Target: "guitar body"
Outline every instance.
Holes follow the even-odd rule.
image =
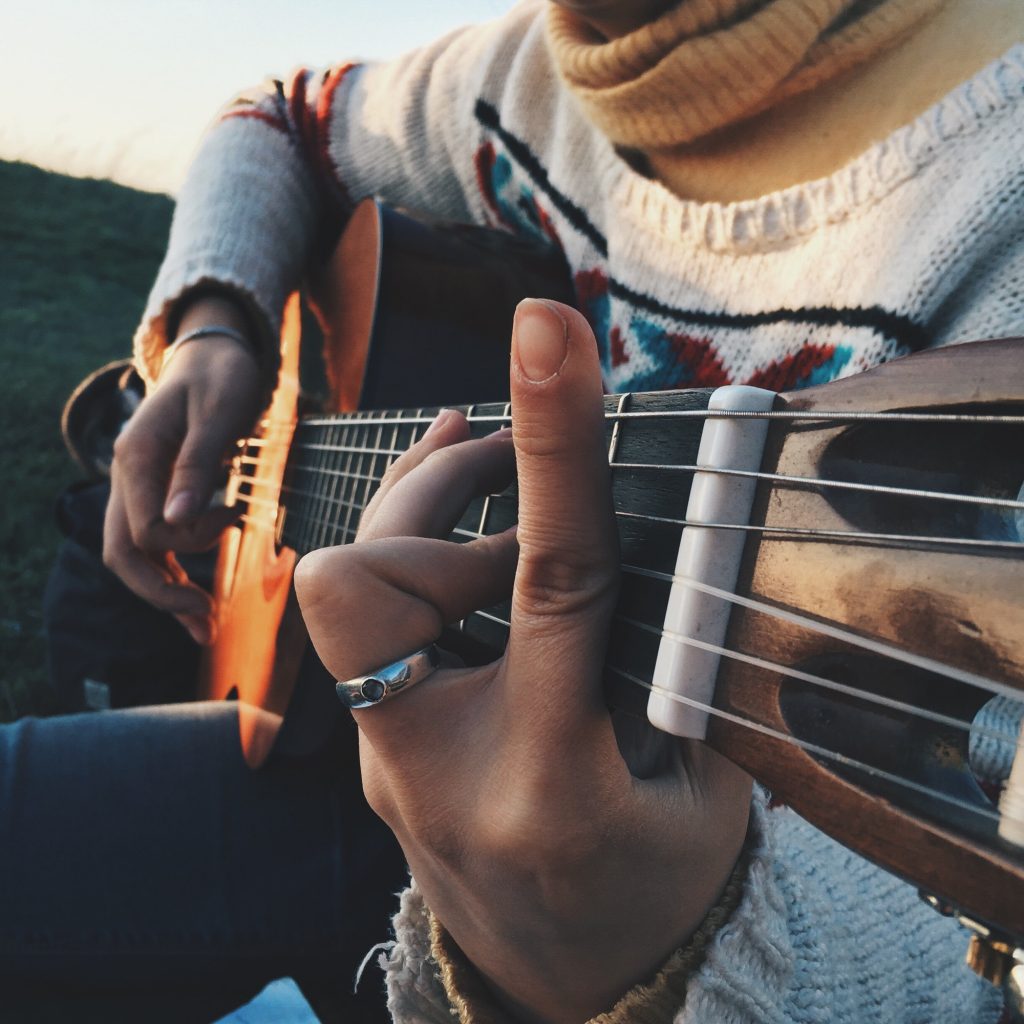
[[[263,762],[271,748],[288,705],[306,639],[290,585],[297,553],[278,546],[278,500],[298,413],[300,322],[298,299],[295,295],[288,302],[282,324],[281,367],[278,383],[261,427],[264,445],[254,469],[255,482],[249,486],[255,497],[242,524],[228,529],[221,540],[215,574],[216,623],[214,644],[205,650],[200,672],[200,699],[238,699],[242,746],[247,761],[253,768]],[[231,476],[227,504],[234,504],[237,498],[237,476]]]

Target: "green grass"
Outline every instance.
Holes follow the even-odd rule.
[[[172,205],[167,197],[139,192],[102,181],[73,179],[23,164],[0,162],[0,396],[0,435],[3,441],[3,499],[0,503],[0,566],[3,570],[0,609],[0,721],[52,708],[46,680],[41,601],[45,580],[60,540],[53,514],[55,496],[77,476],[61,440],[59,418],[65,398],[79,380],[101,364],[129,354],[132,335],[166,243]]]

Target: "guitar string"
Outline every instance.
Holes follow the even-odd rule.
[[[960,798],[841,753],[781,732],[769,726],[662,688],[647,682],[618,667],[609,665],[607,669],[646,690],[687,706],[803,749],[810,753],[836,761],[846,766],[880,778],[928,797],[940,800],[998,825],[1001,820],[1014,821],[1022,820],[988,808],[972,804]]]
[[[1002,730],[982,725],[893,698],[861,690],[853,686],[740,651],[697,639],[667,628],[661,628],[620,614],[614,617],[617,621],[659,637],[665,637],[675,642],[783,675],[811,685],[904,713],[955,729],[988,737],[1001,742],[1016,743],[1016,737]]]
[[[1024,511],[1024,501],[1018,499],[1002,498],[865,483],[807,476],[799,476],[684,464],[664,464],[621,462],[608,462],[609,469],[674,471],[770,481],[798,487],[846,490],[891,496],[930,500],[940,500],[955,503]],[[365,476],[305,463],[291,463],[291,472],[313,472],[319,475],[366,480]],[[386,449],[374,450],[353,448],[345,449],[370,455],[395,457],[406,453],[404,449]],[[261,465],[261,458],[252,456],[236,456],[237,461],[242,465]],[[261,480],[251,475],[239,474],[239,479],[265,486],[273,486],[272,482]],[[371,477],[380,483],[381,477]]]
[[[784,410],[740,411],[697,409],[675,410],[605,411],[605,422],[615,423],[629,420],[706,419],[762,419],[788,421],[806,421],[807,425],[822,429],[825,425],[838,422],[861,423],[895,423],[1001,425],[1024,426],[1024,415],[1012,414],[918,413],[827,410],[807,411]],[[401,414],[391,416],[385,413],[357,413],[323,417],[305,417],[299,420],[269,420],[260,425],[263,431],[284,434],[282,439],[259,436],[250,437],[243,443],[252,447],[290,445],[292,435],[306,428],[346,424],[357,426],[428,426],[436,417],[436,413],[425,413],[412,416]],[[466,417],[469,424],[492,424],[497,427],[511,425],[511,416],[506,413],[474,413]],[[634,396],[627,394],[619,397],[627,399]]]
[[[817,476],[794,476],[781,473],[765,473],[752,470],[732,469],[683,463],[609,462],[608,469],[653,470],[665,470],[689,473],[706,473],[713,476],[728,476],[756,480],[765,480],[800,487],[822,487],[826,489],[849,490],[875,495],[886,495],[896,498],[913,498],[1020,511],[1024,511],[1024,501],[1011,498],[992,498],[981,495],[964,495],[948,490],[926,490],[916,487],[898,487],[890,484],[860,483],[854,480],[835,480]],[[341,470],[301,463],[289,463],[292,473],[307,472],[359,479],[368,478],[357,474],[348,474]],[[404,455],[409,450],[395,449],[362,449],[338,445],[332,451],[352,451],[368,455],[394,457]],[[244,466],[260,466],[261,460],[256,456],[236,456],[238,463]],[[310,445],[298,445],[302,451],[308,450]],[[243,475],[243,479],[256,480],[256,477]],[[268,485],[269,481],[257,480],[261,485]],[[382,477],[370,477],[379,482]]]
[[[986,550],[1024,551],[1024,541],[1003,539],[973,538],[908,534],[771,525],[741,524],[696,521],[692,520],[615,510],[614,515],[619,518],[677,526],[755,533],[771,536],[804,537],[816,539],[837,539],[850,542],[893,544],[904,546],[913,544],[943,548],[947,547]],[[306,491],[291,485],[282,484],[279,489],[282,494],[294,493],[311,498],[321,507],[354,508],[358,511],[361,507],[343,499],[331,498],[322,493]],[[236,478],[246,483],[277,488],[276,484],[261,481],[257,478],[239,474]],[[382,478],[372,477],[378,482]]]
[[[894,660],[899,660],[925,670],[972,686],[1020,700],[1021,693],[1012,687],[903,650],[897,647],[793,613],[766,603],[742,597],[689,578],[624,564],[620,567],[623,572],[671,583],[677,582],[708,593],[712,596],[748,607],[757,612],[788,621],[812,632],[831,637]],[[850,693],[868,702],[900,709],[910,714],[970,731],[973,724],[964,720],[940,716],[926,708],[870,694],[853,689]],[[766,662],[759,667],[770,667],[774,670],[826,688],[846,692],[841,684],[805,673],[789,672],[784,665]],[[688,644],[691,640],[657,625],[640,623],[617,613],[615,619],[647,630],[658,636],[665,636]],[[1017,737],[999,730],[993,730],[983,726],[973,726],[974,729],[1001,741],[1016,744]],[[469,539],[481,539],[485,534],[457,527],[451,532]],[[732,657],[741,653],[717,647],[714,652]],[[260,498],[258,505],[276,508],[276,503]],[[510,622],[498,619],[492,615],[491,619],[506,628],[510,628]],[[354,537],[356,529],[350,528],[343,532]],[[700,642],[693,641],[693,646],[700,646]]]
[[[991,424],[1024,425],[1024,415],[976,413],[934,413],[876,412],[860,410],[715,410],[701,408],[697,409],[605,411],[604,418],[610,421],[650,419],[751,419],[867,422]],[[326,426],[341,421],[349,421],[367,425],[429,425],[437,416],[428,412],[413,416],[400,413],[391,417],[387,411],[374,411],[362,416],[358,414],[340,414],[336,416],[308,416],[298,421],[298,426]],[[474,413],[466,417],[469,423],[510,423],[509,414],[489,413]],[[605,397],[618,399],[636,397],[634,393]],[[672,392],[655,392],[651,394],[672,394]]]
[[[997,825],[1002,820],[1017,820],[994,810],[969,803],[957,797],[820,745],[779,731],[764,724],[670,691],[642,679],[614,665],[606,665],[606,671],[613,673],[646,690],[746,728],[769,736],[788,745],[794,746],[928,797],[954,806],[961,810],[986,819]],[[975,725],[974,732],[995,735],[1000,741],[1015,743],[1016,739],[1003,733]],[[510,626],[506,620],[485,611],[471,613],[505,627]],[[750,657],[724,648],[719,652],[727,656],[745,658]],[[872,695],[857,691],[856,696],[866,702],[872,702]],[[786,666],[772,666],[778,671],[786,673]],[[267,527],[263,522],[256,525]]]
[[[903,712],[912,717],[922,718],[945,726],[1016,746],[1019,736],[997,728],[974,723],[912,704],[862,690],[842,683],[736,650],[688,637],[672,630],[641,622],[616,613],[612,620],[638,628],[659,637],[667,637],[677,642],[736,660],[808,683],[820,688],[842,693],[869,704],[874,704]],[[473,613],[506,629],[511,629],[511,622],[485,610],[479,610]]]

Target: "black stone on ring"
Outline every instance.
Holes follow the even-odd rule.
[[[441,665],[440,651],[434,643],[369,674],[336,683],[336,691],[341,702],[351,709],[358,710],[379,704],[432,675]]]

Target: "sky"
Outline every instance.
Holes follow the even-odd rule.
[[[392,57],[464,23],[496,17],[512,6],[509,0],[280,0],[10,0],[0,10],[0,159],[22,160],[74,175],[109,178],[142,189],[173,193],[179,185],[202,131],[220,105],[235,93],[271,73],[279,77],[298,64],[322,65],[345,59]]]

